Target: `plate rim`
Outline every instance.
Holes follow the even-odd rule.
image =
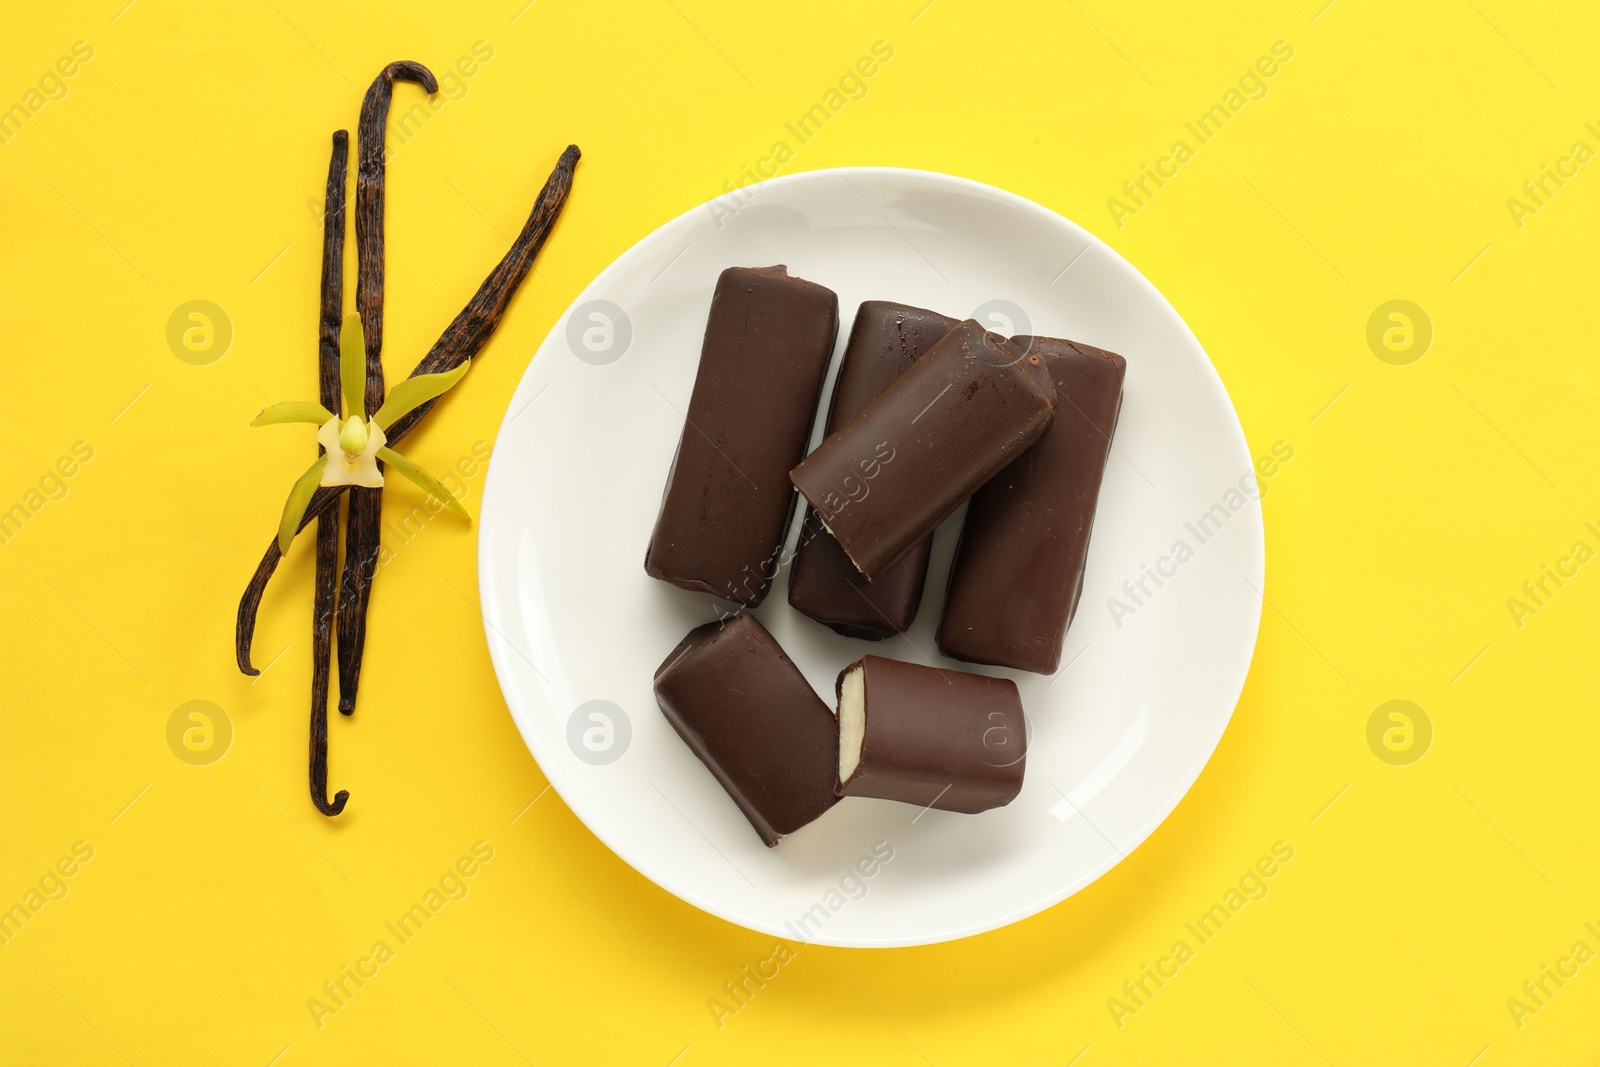
[[[490,617],[491,605],[498,615],[501,599],[490,574],[486,547],[497,527],[487,519],[499,483],[495,473],[502,468],[498,448],[492,448],[486,471],[476,539],[480,616],[497,686],[525,747],[558,795],[586,830],[637,874],[686,903],[741,928],[795,941],[794,932],[755,916],[733,912],[638,859],[631,849],[594,825],[564,786],[572,782],[550,768],[560,759],[546,759],[546,747],[536,731],[524,727],[523,719],[532,712],[513,700],[504,681],[509,664],[503,661],[509,641],[499,635]],[[943,930],[934,936],[830,937],[825,930],[799,943],[866,949],[910,947],[951,942],[1004,928],[1041,913],[1084,890],[1131,856],[1173,813],[1211,761],[1236,712],[1259,646],[1260,624],[1265,602],[1263,597],[1250,617],[1248,651],[1236,673],[1233,695],[1214,738],[1195,759],[1184,777],[1159,804],[1156,813],[1121,845],[1111,842],[1112,854],[1060,889],[1002,916]],[[855,165],[798,171],[737,188],[755,196],[770,188],[834,177],[897,176],[976,193],[1048,216],[1064,224],[1091,247],[1108,254],[1113,265],[1150,290],[1203,357],[1212,387],[1219,391],[1231,416],[1232,444],[1254,465],[1238,409],[1207,350],[1163,292],[1117,250],[1070,218],[1021,194],[970,178],[928,169],[875,165]],[[493,439],[497,445],[513,417],[516,401],[540,354],[563,327],[569,313],[620,270],[622,262],[644,243],[692,224],[694,216],[731,194],[724,193],[692,206],[640,236],[596,274],[557,315],[517,380]],[[1249,500],[1247,512],[1258,535],[1254,563],[1254,588],[1264,590],[1266,562],[1266,526],[1260,496]]]

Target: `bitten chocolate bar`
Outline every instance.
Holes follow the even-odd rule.
[[[767,596],[796,499],[786,475],[804,454],[838,327],[837,296],[823,286],[790,276],[782,265],[766,268],[729,268],[720,275],[714,292],[695,384],[644,565],[647,574],[682,588],[705,592],[753,608]]]
[[[872,581],[929,534],[981,485],[1037,440],[1051,420],[1055,394],[1040,357],[968,320],[958,325],[792,471],[790,477],[858,570]]]
[[[797,553],[790,572],[788,598],[791,606],[845,636],[874,640],[892,636],[909,628],[921,600],[932,535],[918,542],[869,583],[823,526],[814,509],[807,506]],[[887,301],[866,301],[858,309],[836,381],[825,432],[833,434],[958,324],[957,320],[923,309]]]
[[[1025,768],[1026,726],[1017,686],[1009,680],[867,656],[841,672],[837,684],[840,737],[837,792],[841,796],[872,797],[971,814],[1008,804],[1021,790]]]
[[[768,847],[816,819],[837,801],[834,789],[838,760],[838,728],[836,718],[770,634],[752,615],[742,614],[724,622],[706,624],[690,631],[656,671],[653,689],[664,716],[732,798]]]
[[[1017,338],[1030,352],[1044,356],[1056,390],[1056,415],[1046,433],[1019,458],[974,494],[967,512],[937,638],[940,651],[952,658],[1049,674],[1058,668],[1066,633],[1078,604],[1099,491],[1121,405],[1126,360],[1121,355],[1054,338]]]

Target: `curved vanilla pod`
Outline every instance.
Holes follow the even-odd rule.
[[[340,790],[330,802],[327,797],[328,760],[327,717],[338,557],[338,511],[317,518],[314,595],[312,622],[312,680],[310,722],[309,780],[312,799],[319,812],[330,817],[340,815],[348,800],[348,791]],[[343,266],[348,132],[341,129],[334,134],[326,188],[318,353],[319,400],[325,409],[339,410],[339,340],[343,294]]]
[[[358,128],[359,146],[355,211],[358,275],[355,303],[363,325],[366,349],[365,411],[345,413],[370,418],[383,403],[385,390],[382,354],[385,269],[385,174],[386,129],[394,82],[403,80],[418,83],[431,95],[437,92],[437,81],[427,68],[416,62],[402,61],[389,64],[371,84],[363,101]],[[339,684],[339,710],[346,715],[353,713],[366,635],[366,617],[380,545],[382,487],[358,487],[351,491],[346,513],[345,560],[337,613]]]

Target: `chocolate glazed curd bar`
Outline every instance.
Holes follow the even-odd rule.
[[[729,268],[720,275],[713,296],[694,388],[644,563],[647,574],[681,588],[709,593],[751,608],[761,603],[768,592],[796,500],[786,474],[804,455],[838,326],[837,295],[823,286],[791,276],[782,265],[764,268]]]
[[[807,507],[789,581],[788,598],[790,606],[845,636],[873,640],[888,638],[910,627],[921,601],[932,535],[914,544],[908,552],[868,583],[823,525],[814,508]],[[957,320],[924,309],[886,301],[865,301],[857,311],[835,385],[826,426],[828,435],[839,429],[957,325]]]
[[[1017,686],[1013,681],[868,656],[841,671],[837,684],[840,739],[837,770],[839,795],[877,798],[971,814],[1006,805],[1020,793],[1025,769],[1026,726]]]
[[[837,719],[763,625],[747,613],[725,621],[706,624],[690,631],[656,671],[653,688],[664,717],[722,785],[768,847],[816,819],[838,801],[834,791],[839,739]]]
[[[1050,423],[1056,394],[1040,357],[968,319],[957,326],[794,469],[789,476],[859,571],[874,582],[986,481],[1034,442]]]
[[[1058,667],[1066,634],[1081,594],[1088,547],[1102,479],[1120,409],[1126,365],[1123,356],[1063,339],[1015,337],[1029,352],[1043,356],[1055,385],[1057,413],[1049,428],[1031,448],[982,487],[971,499],[953,566],[937,641],[941,652],[953,658],[1051,675]]]

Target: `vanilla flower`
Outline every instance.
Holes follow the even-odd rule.
[[[262,411],[251,426],[308,422],[319,427],[315,438],[323,452],[294,484],[285,506],[278,533],[279,550],[286,554],[317,487],[380,487],[385,483],[378,461],[388,464],[465,518],[466,510],[438,480],[402,455],[387,447],[386,429],[409,411],[443,394],[467,372],[471,360],[446,373],[413,375],[394,386],[371,420],[363,420],[366,371],[363,329],[358,314],[345,317],[340,334],[340,374],[344,416],[330,412],[317,402],[283,401]]]

